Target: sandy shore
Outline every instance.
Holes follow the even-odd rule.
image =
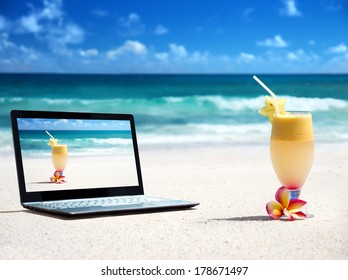
[[[88,188],[122,186],[133,186],[138,185],[136,166],[134,156],[130,155],[104,156],[79,156],[69,155],[68,162],[66,169],[63,173],[65,177],[65,183],[61,184],[51,184],[50,179],[55,170],[50,157],[44,158],[29,158],[24,160],[24,169],[25,179],[27,187],[27,191],[39,191],[62,190],[66,190]]]
[[[186,199],[201,202],[195,210],[178,211],[133,215],[113,215],[79,219],[66,219],[53,216],[38,214],[20,207],[14,159],[10,156],[1,158],[0,167],[2,171],[0,190],[0,259],[291,259],[348,259],[348,202],[347,144],[317,144],[315,162],[309,178],[302,192],[302,198],[308,202],[307,212],[313,213],[315,218],[293,222],[272,221],[268,218],[265,208],[267,202],[274,199],[274,194],[279,185],[270,162],[268,146],[235,146],[214,149],[208,148],[174,148],[167,150],[140,149],[144,186],[147,195]]]

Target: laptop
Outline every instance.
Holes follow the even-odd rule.
[[[11,115],[11,121],[21,205],[29,209],[64,215],[76,215],[118,212],[141,211],[154,211],[166,209],[178,209],[194,207],[200,203],[189,201],[145,196],[144,191],[135,128],[134,117],[129,114],[115,114],[68,112],[36,111],[12,110]]]

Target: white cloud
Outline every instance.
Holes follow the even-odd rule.
[[[195,51],[191,53],[189,53],[183,45],[174,44],[170,44],[169,46],[169,50],[168,52],[164,52],[156,53],[154,55],[156,59],[162,62],[169,62],[168,66],[169,65],[171,64],[176,65],[194,65],[192,64],[200,65],[198,64],[204,65],[208,62],[210,57],[210,53],[207,51],[202,52],[200,51]]]
[[[122,17],[118,18],[118,33],[120,36],[127,37],[135,37],[140,36],[146,34],[164,35],[169,32],[168,28],[160,24],[157,25],[153,28],[147,27],[143,22],[141,16],[136,13],[131,13],[126,17]]]
[[[231,61],[231,57],[230,57],[227,55],[223,55],[217,58],[223,62],[228,63],[232,62]]]
[[[258,46],[267,47],[273,47],[280,48],[287,47],[288,45],[288,43],[280,36],[282,35],[275,35],[274,38],[268,38],[263,41],[259,41],[255,44]]]
[[[21,45],[20,48],[21,51],[25,54],[26,54],[28,59],[31,60],[37,60],[39,57],[35,50],[31,49],[33,48],[28,48]]]
[[[308,62],[316,62],[320,60],[320,57],[316,54],[312,52],[307,52],[302,49],[297,49],[299,50],[288,52],[286,55],[286,59],[291,62],[291,61],[295,61],[303,63]]]
[[[41,8],[30,5],[31,9],[27,15],[24,15],[13,22],[13,33],[23,34],[30,33],[34,35],[36,39],[46,42],[51,51],[56,54],[72,56],[72,52],[68,47],[69,44],[79,44],[84,41],[85,33],[81,27],[75,23],[66,19],[66,14],[63,10],[63,0],[43,0]]]
[[[9,59],[2,59],[1,62],[6,65],[11,65],[14,63]]]
[[[73,23],[69,23],[62,28],[59,28],[54,31],[55,35],[60,35],[57,39],[58,42],[63,45],[68,44],[78,44],[82,42],[84,38],[84,31],[77,25]]]
[[[202,52],[204,53],[197,51],[196,51],[192,53],[189,58],[190,62],[207,62],[209,58],[209,52]]]
[[[302,16],[302,14],[298,9],[296,6],[296,4],[295,0],[283,0],[284,8],[280,10],[280,14],[283,15],[291,17],[298,17]]]
[[[17,47],[13,42],[9,41],[9,37],[8,33],[5,32],[0,34],[0,50],[8,48],[15,48]]]
[[[160,53],[155,53],[156,60],[157,59],[161,61],[165,61],[167,60],[169,55],[167,54],[169,53],[164,52]]]
[[[33,9],[30,14],[26,16],[22,16],[19,20],[20,29],[18,30],[21,32],[37,33],[44,30],[44,24],[43,20],[51,22],[55,20],[59,20],[58,24],[62,24],[62,20],[64,13],[62,10],[62,0],[53,0],[49,1],[47,0],[43,0],[43,7],[40,9]],[[41,25],[40,23],[41,20]]]
[[[329,48],[328,51],[330,53],[343,53],[347,52],[348,48],[344,43],[340,43],[339,45]]]
[[[130,23],[130,24],[135,22],[139,22],[140,20],[140,16],[138,14],[134,13],[130,13],[128,17],[128,23]]]
[[[26,31],[32,33],[37,33],[41,31],[42,30],[42,26],[38,23],[39,19],[36,15],[31,15],[27,16],[21,17],[19,21],[22,28]]]
[[[287,55],[287,59],[290,60],[295,61],[293,60],[298,60],[299,58],[299,57],[296,53],[292,52],[289,52]]]
[[[347,73],[348,65],[348,52],[344,53],[341,53],[332,57],[330,60],[323,65],[323,69],[327,72],[328,71],[335,73]]]
[[[122,36],[127,37],[132,36],[132,37],[141,35],[145,32],[146,26],[142,23],[141,18],[138,14],[134,13],[130,13],[127,18],[122,17],[118,19],[118,24],[120,28],[119,34]]]
[[[170,50],[172,54],[173,54],[177,57],[179,58],[183,58],[187,56],[188,54],[188,53],[184,46],[182,45],[178,45],[173,43],[169,45]]]
[[[278,48],[270,48],[263,53],[257,56],[255,61],[257,63],[249,64],[256,67],[257,66],[260,71],[273,73],[275,72],[282,73],[303,73],[316,72],[320,71],[319,68],[323,61],[322,57],[310,50],[298,49],[291,50]]]
[[[47,32],[42,35],[46,40],[49,46],[54,53],[61,55],[72,56],[72,50],[68,49],[67,45],[72,44],[81,44],[84,40],[84,30],[77,25],[73,23],[69,23],[61,27],[53,27]]]
[[[100,53],[99,52],[97,49],[93,48],[92,49],[82,50],[79,51],[79,54],[84,57],[91,57],[96,56]]]
[[[44,5],[44,8],[40,11],[39,16],[40,18],[44,18],[52,20],[53,19],[61,18],[63,16],[62,5],[62,0],[55,0],[47,1],[49,0],[45,0],[43,1]]]
[[[162,25],[160,25],[160,24],[156,26],[154,33],[157,35],[163,35],[168,33],[168,29]]]
[[[316,44],[315,40],[309,40],[308,43],[308,45],[313,46]]]
[[[111,50],[107,52],[107,56],[109,59],[113,59],[117,58],[117,57],[128,53],[138,55],[143,55],[147,54],[147,49],[145,45],[138,41],[127,40],[123,45],[118,48]]]
[[[9,40],[9,34],[5,32],[4,32],[0,34],[0,49],[2,56],[6,58],[9,63],[9,61],[13,62],[17,60],[18,64],[24,64],[31,60],[36,60],[39,56],[37,52],[33,49],[22,45],[18,45],[13,42]]]
[[[238,57],[237,56],[237,61],[239,62],[250,63],[250,62],[255,60],[255,55],[243,52],[242,51]]]
[[[5,30],[6,29],[8,25],[8,21],[7,20],[4,16],[0,15],[0,31],[3,30]]]

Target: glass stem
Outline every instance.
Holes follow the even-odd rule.
[[[301,190],[299,189],[295,190],[289,190],[290,196],[290,200],[297,199],[299,198]]]

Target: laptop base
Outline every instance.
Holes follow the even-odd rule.
[[[32,210],[39,211],[61,215],[70,216],[86,215],[108,213],[127,212],[158,211],[164,209],[175,209],[190,208],[198,205],[198,203],[182,200],[178,200],[161,198],[157,198],[146,196],[133,196],[137,198],[140,197],[146,199],[146,202],[136,203],[135,204],[129,203],[128,204],[104,205],[87,206],[81,205],[77,207],[73,206],[64,208],[55,207],[51,206],[54,205],[58,205],[66,201],[50,201],[45,203],[39,202],[22,203],[22,207]],[[86,200],[80,200],[72,201],[77,203],[81,202],[91,201],[91,199]],[[124,198],[129,198],[129,196],[125,196]],[[116,197],[121,199],[122,197]],[[66,203],[72,203],[70,201]],[[53,204],[51,205],[46,205],[48,204]]]

